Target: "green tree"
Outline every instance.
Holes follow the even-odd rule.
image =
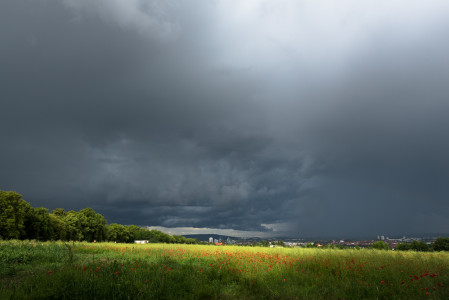
[[[26,236],[26,230],[25,226],[26,212],[31,208],[30,204],[23,200],[21,195],[16,192],[12,191],[0,191],[0,237],[7,239],[17,239],[22,238]]]
[[[69,211],[65,217],[63,219],[66,225],[66,236],[67,240],[73,240],[80,241],[84,239],[84,236],[82,232],[82,226],[81,217],[79,212],[71,211]]]
[[[140,240],[150,240],[154,239],[152,232],[144,228],[139,227],[138,231],[136,232],[135,239]]]
[[[96,213],[92,208],[89,207],[84,209],[80,210],[79,214],[79,218],[81,226],[81,229],[84,239],[89,242],[93,242],[94,240],[98,241],[102,241],[106,239],[106,221],[104,217],[100,214]]]
[[[400,243],[396,245],[396,250],[402,251],[406,251],[411,250],[411,244],[409,243]]]
[[[53,235],[51,236],[51,240],[62,240],[62,241],[67,239],[66,232],[66,224],[63,219],[63,218],[51,213],[49,215],[51,226],[53,229]]]
[[[53,235],[53,229],[51,221],[49,216],[48,209],[42,207],[37,208],[33,208],[29,212],[27,222],[27,228],[28,238],[32,239],[45,240],[43,241],[52,239]]]
[[[129,243],[131,239],[131,234],[130,229],[126,226],[119,224],[113,223],[108,226],[107,227],[107,239],[110,241],[122,243]]]
[[[170,241],[171,240],[169,235],[160,231],[154,229],[149,231],[150,235],[150,237],[149,241],[153,243],[153,242],[156,243],[158,242],[163,243],[169,243]]]
[[[198,239],[194,238],[186,238],[185,243],[188,244],[199,244],[200,242]]]
[[[430,251],[430,247],[425,242],[419,241],[413,241],[411,244],[411,250],[424,252],[429,251]]]
[[[429,251],[431,250],[429,246],[425,243],[421,241],[414,241],[411,243],[401,243],[396,246],[396,250],[405,251],[409,250],[425,252],[425,251]]]
[[[177,244],[182,244],[187,243],[187,239],[184,236],[174,235],[171,237],[173,238],[173,242]]]
[[[170,243],[172,241],[171,236],[163,232],[159,231],[158,234],[158,241],[164,243]]]
[[[67,212],[62,208],[57,208],[52,211],[52,214],[58,217],[63,218],[67,215]]]
[[[39,232],[38,217],[34,208],[30,206],[30,207],[26,209],[25,216],[24,224],[25,228],[25,234],[22,238],[31,239],[38,239]]]
[[[130,234],[129,235],[129,240],[128,242],[132,243],[136,240],[140,240],[145,238],[142,238],[141,229],[141,228],[135,225],[128,225],[127,228]]]
[[[386,243],[382,241],[377,241],[379,242],[376,242],[372,244],[371,244],[370,248],[372,249],[385,250],[389,250],[389,246],[388,243]]]
[[[449,237],[440,237],[436,239],[432,245],[433,246],[433,250],[438,251],[449,251]]]
[[[265,247],[269,247],[270,246],[270,242],[266,240],[263,240],[259,243],[261,243],[261,246]]]

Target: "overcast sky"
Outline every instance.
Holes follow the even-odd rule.
[[[342,1],[266,0],[0,0],[0,190],[16,190],[35,207],[78,209],[90,207],[105,216],[109,223],[191,228],[209,228],[279,235],[345,237],[449,232],[449,2],[445,0]]]

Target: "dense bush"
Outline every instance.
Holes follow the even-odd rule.
[[[411,243],[401,243],[396,246],[396,250],[406,251],[409,250],[427,252],[425,251],[429,251],[432,249],[427,244],[421,241],[414,241]]]
[[[389,250],[389,245],[386,243],[382,241],[377,241],[379,242],[376,242],[372,244],[371,244],[370,248],[374,249],[383,250]]]
[[[436,239],[433,244],[433,249],[436,251],[449,251],[449,237],[440,237]]]

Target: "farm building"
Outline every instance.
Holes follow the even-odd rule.
[[[135,240],[135,243],[138,244],[146,244],[150,242],[147,240]]]

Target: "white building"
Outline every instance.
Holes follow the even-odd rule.
[[[138,244],[145,244],[150,242],[147,240],[135,240],[135,243]]]

